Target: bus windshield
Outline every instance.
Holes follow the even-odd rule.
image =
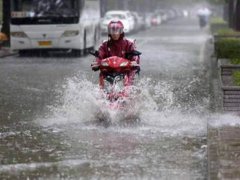
[[[82,4],[82,0],[12,0],[11,15],[12,23],[15,24],[50,24],[55,23],[53,24],[70,23],[77,23],[80,13],[80,8]]]

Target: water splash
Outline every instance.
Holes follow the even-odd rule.
[[[214,127],[231,126],[239,127],[240,125],[240,119],[239,115],[231,113],[227,113],[225,114],[213,114],[210,118],[208,122],[209,124],[209,126]]]
[[[95,121],[98,117],[100,112],[107,116],[112,121],[117,122],[122,120],[130,114],[133,114],[135,119],[140,119],[141,123],[138,130],[147,131],[151,129],[151,131],[156,131],[173,135],[191,133],[195,134],[197,133],[204,134],[206,130],[206,122],[203,117],[194,114],[183,112],[181,106],[176,106],[177,102],[176,94],[174,94],[173,89],[172,82],[162,81],[156,81],[150,78],[142,77],[133,88],[134,104],[131,104],[131,108],[129,108],[129,112],[123,111],[116,111],[103,106],[106,100],[102,98],[97,84],[94,84],[85,77],[79,75],[72,78],[67,79],[65,85],[62,86],[62,92],[59,98],[59,103],[49,107],[49,113],[43,118],[39,118],[38,121],[42,126],[52,126],[53,124],[60,125],[81,124],[81,126],[87,126],[83,123]]]
[[[37,120],[43,125],[62,124],[82,122],[91,120],[95,111],[96,113],[99,104],[96,104],[96,100],[99,95],[98,87],[94,84],[87,80],[85,77],[75,76],[76,77],[67,79],[65,84],[60,88],[62,92],[59,95],[59,99],[57,104],[48,107],[48,114],[43,118]]]

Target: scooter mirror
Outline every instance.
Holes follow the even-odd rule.
[[[95,50],[93,51],[91,51],[88,53],[96,57],[99,57],[99,52]]]
[[[127,52],[125,55],[127,59],[132,57],[135,56],[140,56],[142,53],[136,50],[130,52]]]
[[[134,56],[138,56],[142,54],[142,53],[136,50],[134,50],[133,53]]]

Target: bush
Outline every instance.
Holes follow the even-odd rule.
[[[224,24],[227,22],[225,21],[224,20],[224,19],[220,17],[213,17],[210,19],[210,23],[213,24]]]
[[[238,86],[240,86],[240,71],[235,71],[233,74],[234,84]]]
[[[217,17],[213,17],[215,18],[211,18],[210,21],[210,29],[212,33],[213,34],[218,33],[216,32],[223,29],[227,29],[229,28],[227,22],[223,20],[224,19]]]
[[[234,65],[236,65],[240,64],[240,58],[233,58],[235,59],[230,59],[230,63]]]
[[[240,58],[240,38],[219,38],[215,43],[215,51],[217,58],[222,58],[233,59]]]
[[[2,4],[2,0],[0,0],[0,25],[1,25],[3,21],[2,18],[2,8],[3,10]]]
[[[240,32],[238,31],[236,31],[230,28],[225,28],[227,29],[222,29],[218,30],[216,36],[219,36],[217,35],[222,36],[240,36]]]

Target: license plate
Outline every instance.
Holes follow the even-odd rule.
[[[52,42],[50,41],[38,41],[39,46],[51,46],[52,44]]]

